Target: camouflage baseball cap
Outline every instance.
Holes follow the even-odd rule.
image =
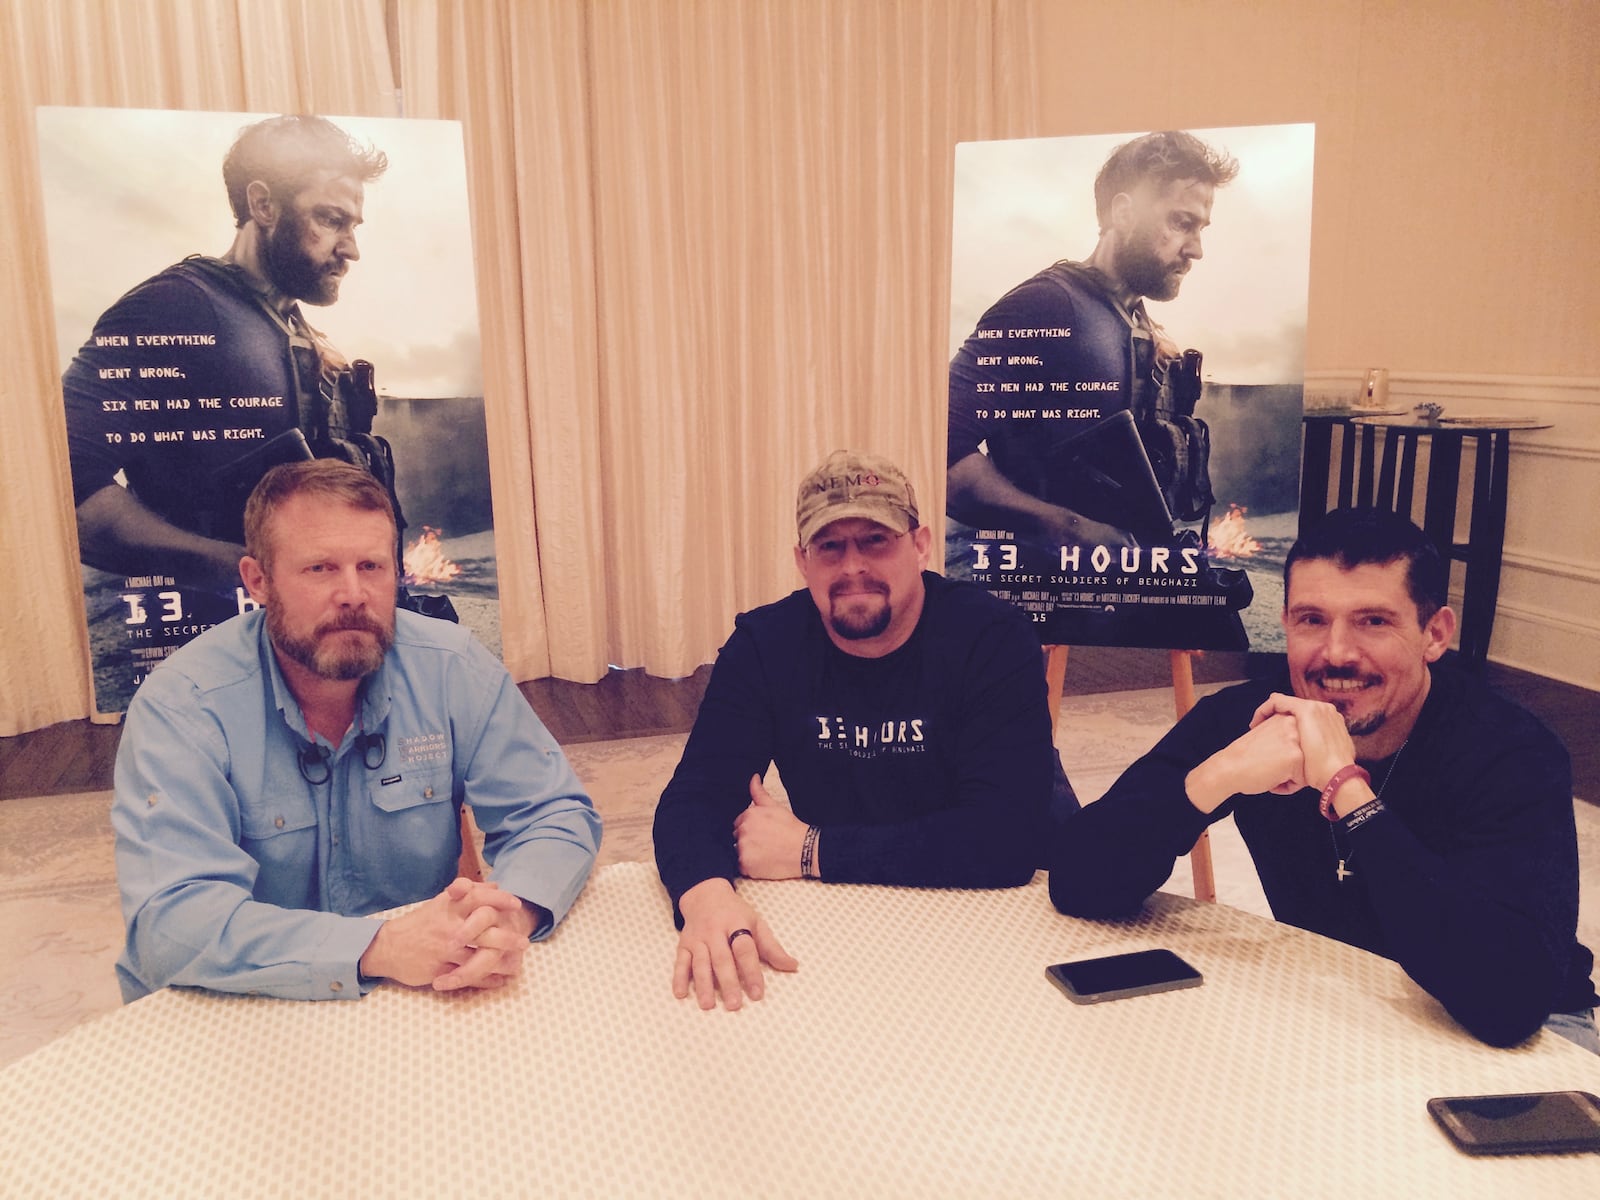
[[[882,457],[839,449],[808,475],[799,488],[796,513],[799,543],[803,547],[828,523],[847,518],[866,518],[901,534],[918,525],[918,511],[914,490],[900,469]]]

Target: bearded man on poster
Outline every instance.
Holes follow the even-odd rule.
[[[1209,430],[1193,413],[1201,389],[1199,352],[1181,352],[1149,314],[1145,302],[1174,300],[1202,250],[1216,192],[1237,177],[1239,162],[1187,132],[1163,130],[1116,146],[1093,181],[1099,236],[1087,260],[1057,262],[1010,290],[987,310],[949,364],[946,570],[959,579],[995,566],[1036,576],[1071,570],[1087,572],[1091,553],[1119,560],[1123,548],[1165,546],[1228,603],[1181,609],[1098,603],[1073,610],[1070,642],[1243,650],[1246,639],[1235,609],[1249,603],[1245,582],[1204,567],[1200,541],[1174,541],[1173,521],[1207,520],[1213,501],[1208,473]],[[999,540],[1015,546],[1021,561],[994,565],[977,546]]]
[[[116,587],[128,607],[89,614],[97,661],[126,636],[152,657],[249,605],[237,589],[244,503],[252,487],[274,463],[332,456],[362,467],[381,480],[399,512],[388,442],[371,434],[377,402],[369,363],[351,363],[304,319],[300,305],[334,305],[346,272],[360,256],[355,230],[363,222],[364,186],[387,170],[387,157],[319,116],[292,115],[265,119],[241,129],[221,168],[237,232],[222,257],[192,255],[136,286],[104,312],[63,377],[71,472],[82,563],[123,577]],[[96,680],[102,708],[139,680]]]

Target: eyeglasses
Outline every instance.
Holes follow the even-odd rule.
[[[806,548],[806,555],[827,566],[836,566],[843,561],[851,543],[862,557],[873,560],[881,560],[891,555],[903,533],[896,533],[886,530],[877,530],[858,536],[836,536],[812,541]]]

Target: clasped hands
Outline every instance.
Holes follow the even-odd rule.
[[[725,878],[711,878],[693,886],[680,897],[679,905],[684,921],[675,957],[672,986],[676,998],[687,998],[692,988],[701,1009],[714,1009],[719,993],[726,1010],[738,1010],[745,996],[758,1001],[764,993],[763,963],[785,972],[796,970],[799,964],[778,941],[766,923]],[[749,786],[751,803],[732,823],[742,875],[754,878],[777,879],[799,877],[802,847],[807,827],[788,807],[774,800],[762,785],[760,776],[752,776]]]
[[[1293,794],[1308,786],[1320,790],[1338,769],[1355,761],[1355,748],[1342,714],[1329,704],[1274,692],[1253,712],[1248,731],[1191,771],[1186,781],[1188,797],[1203,812],[1211,812],[1232,794]]]
[[[362,975],[386,977],[409,986],[429,986],[439,991],[500,988],[520,969],[528,940],[540,922],[541,911],[492,882],[478,882],[458,877],[442,892],[399,917],[385,921],[359,962]]]

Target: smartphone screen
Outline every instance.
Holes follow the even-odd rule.
[[[1472,1154],[1560,1153],[1600,1150],[1600,1099],[1582,1090],[1539,1093],[1436,1098],[1427,1101],[1429,1112],[1462,1151]]]
[[[1201,985],[1202,975],[1174,952],[1164,949],[1148,950],[1058,964],[1047,967],[1046,972],[1051,981],[1076,1003],[1086,1004]]]

